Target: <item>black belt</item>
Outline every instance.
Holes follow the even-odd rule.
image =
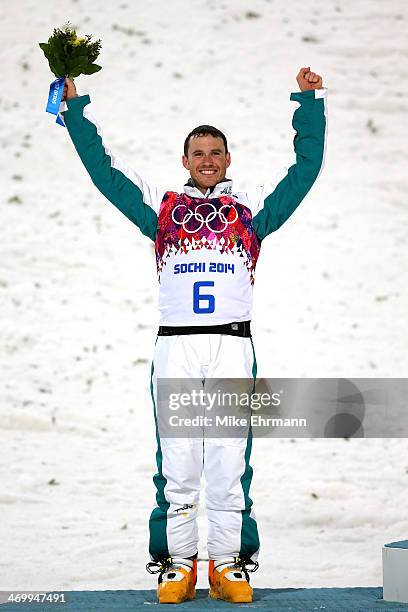
[[[164,336],[194,334],[223,334],[244,337],[251,337],[250,321],[245,321],[241,322],[234,322],[220,325],[198,326],[159,326],[158,336]]]

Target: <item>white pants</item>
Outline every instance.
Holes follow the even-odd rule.
[[[197,519],[201,475],[203,471],[206,479],[206,506],[208,517],[208,557],[215,560],[231,556],[238,556],[257,559],[259,542],[256,522],[249,493],[252,476],[252,469],[249,464],[252,441],[251,431],[246,438],[216,438],[212,437],[192,438],[160,438],[156,420],[157,451],[156,455],[158,471],[153,479],[156,486],[156,505],[150,517],[150,555],[153,560],[169,557],[190,557],[197,553],[198,538]],[[252,339],[220,334],[192,334],[193,335],[157,336],[152,366],[151,390],[156,418],[157,394],[157,380],[163,378],[186,378],[205,379],[240,378],[256,378],[256,362]]]

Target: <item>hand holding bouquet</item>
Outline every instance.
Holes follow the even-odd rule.
[[[61,100],[63,101],[71,99],[78,96],[74,82],[71,78],[67,77],[65,79],[65,83]]]
[[[61,28],[56,28],[47,43],[38,43],[48,61],[50,69],[57,78],[51,84],[46,111],[57,115],[57,123],[64,125],[59,113],[59,109],[64,92],[64,99],[76,96],[76,91],[72,80],[81,74],[92,74],[101,70],[101,66],[94,63],[101,51],[101,40],[91,42],[92,34],[81,38],[77,37],[75,29],[68,22]]]

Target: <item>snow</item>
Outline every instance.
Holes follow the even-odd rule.
[[[297,104],[288,100],[300,67],[310,65],[329,87],[327,163],[317,183],[285,226],[264,242],[257,268],[253,328],[260,377],[404,377],[407,370],[406,332],[407,212],[405,207],[407,147],[407,7],[399,0],[362,2],[257,0],[116,2],[18,0],[1,6],[3,87],[0,98],[0,167],[3,183],[0,286],[1,316],[0,491],[0,589],[110,589],[153,588],[155,581],[144,569],[147,560],[147,521],[154,500],[155,442],[149,388],[150,365],[158,319],[153,245],[93,187],[66,132],[44,110],[52,75],[38,45],[68,19],[83,33],[102,39],[101,72],[76,79],[79,93],[91,93],[93,110],[114,153],[127,159],[142,176],[178,188],[186,177],[179,158],[186,133],[199,123],[217,124],[229,137],[233,161],[229,175],[260,180],[293,162],[291,117]],[[381,585],[381,544],[407,537],[408,461],[406,440],[255,440],[252,461],[255,471],[251,491],[261,536],[261,567],[252,582],[259,587]],[[204,508],[200,515],[200,557],[206,557]],[[206,586],[206,568],[201,566],[198,586]]]

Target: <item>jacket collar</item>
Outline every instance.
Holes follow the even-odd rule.
[[[232,180],[226,178],[218,183],[213,187],[209,188],[205,194],[204,194],[196,187],[194,182],[191,176],[184,186],[184,191],[188,196],[196,198],[211,198],[218,197],[222,195],[232,195]]]

